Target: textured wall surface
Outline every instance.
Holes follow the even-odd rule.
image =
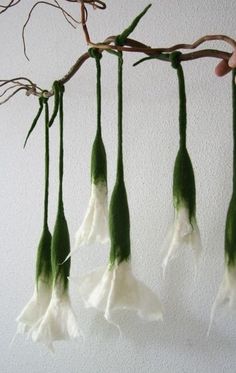
[[[124,84],[124,142],[125,172],[131,216],[132,259],[134,273],[158,294],[165,310],[163,322],[146,324],[130,314],[121,315],[123,334],[119,337],[116,328],[106,323],[102,316],[94,311],[84,309],[75,285],[71,286],[72,301],[86,339],[77,343],[57,343],[55,356],[51,355],[45,347],[18,336],[10,349],[9,345],[16,329],[15,319],[32,294],[34,281],[35,255],[42,223],[43,178],[43,130],[40,124],[32,136],[26,149],[22,149],[25,136],[37,107],[36,99],[20,94],[0,109],[0,211],[0,300],[0,372],[5,373],[65,373],[127,373],[236,372],[236,315],[220,313],[214,322],[210,338],[206,338],[210,309],[223,276],[223,253],[225,216],[231,192],[232,162],[232,144],[231,75],[221,79],[214,75],[215,58],[184,63],[188,105],[188,144],[195,171],[197,194],[197,213],[204,249],[197,278],[193,278],[193,254],[185,252],[169,267],[165,281],[161,275],[160,249],[167,227],[173,216],[171,187],[173,165],[178,146],[178,100],[176,72],[167,63],[151,61],[135,68],[131,66],[140,56],[136,54],[125,55]],[[26,38],[30,63],[24,58],[21,37],[21,29],[32,1],[27,0],[0,18],[1,69],[0,77],[5,78],[26,75],[43,87],[49,88],[54,80],[64,74],[86,47],[81,30],[73,30],[65,21],[60,12],[43,5],[36,9],[26,32]],[[85,212],[90,192],[89,177],[90,152],[96,125],[95,74],[94,60],[86,63],[77,75],[66,86],[65,107],[65,208],[72,240]],[[166,46],[181,42],[192,42],[204,34],[221,33],[235,36],[235,22],[236,4],[234,0],[191,0],[153,1],[153,5],[132,37],[154,46]],[[103,96],[103,125],[104,141],[107,149],[110,192],[114,183],[116,152],[116,57],[104,55],[102,62]],[[107,1],[108,9],[103,12],[90,10],[89,25],[92,40],[98,41],[122,31],[147,4],[145,0]],[[81,275],[107,261],[109,247],[96,246],[81,249],[73,259],[72,275]],[[51,133],[50,228],[54,224],[57,194],[57,173],[58,129],[55,125]],[[222,43],[210,43],[209,48],[226,48]],[[69,9],[77,8],[72,4]]]

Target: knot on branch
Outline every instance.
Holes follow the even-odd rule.
[[[179,51],[175,51],[173,52],[169,55],[169,59],[173,68],[177,69],[181,61],[181,57],[182,53]]]
[[[98,48],[91,48],[88,50],[88,54],[89,52],[90,57],[97,59],[99,59],[99,61],[102,57],[102,54],[99,50]]]

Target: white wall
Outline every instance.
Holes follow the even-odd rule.
[[[43,347],[19,336],[10,349],[9,344],[16,330],[15,318],[32,294],[34,283],[35,254],[42,225],[43,171],[43,127],[39,125],[30,139],[26,151],[21,148],[37,107],[37,99],[20,94],[0,109],[0,250],[1,254],[0,269],[0,372],[5,373],[65,373],[123,373],[232,372],[236,371],[236,328],[235,315],[223,314],[215,320],[210,338],[206,338],[210,309],[223,275],[224,235],[225,216],[231,192],[232,164],[232,143],[231,76],[220,79],[213,74],[216,59],[207,59],[184,63],[188,104],[188,144],[195,170],[197,193],[197,213],[204,249],[197,280],[193,281],[193,256],[185,251],[169,268],[166,279],[162,279],[160,263],[160,248],[167,227],[172,218],[172,199],[171,190],[173,165],[178,146],[178,105],[176,72],[166,63],[152,61],[135,68],[131,66],[141,55],[127,54],[125,58],[124,87],[124,139],[125,173],[130,207],[133,269],[137,276],[158,293],[165,309],[164,322],[147,324],[127,314],[122,317],[122,327],[125,332],[119,339],[117,330],[104,321],[102,316],[91,310],[85,310],[78,296],[76,286],[71,287],[72,300],[86,339],[77,343],[57,343],[54,357]],[[5,78],[26,75],[43,87],[49,88],[54,79],[61,77],[86,48],[81,30],[73,31],[59,12],[43,5],[36,10],[26,32],[26,37],[30,64],[24,59],[21,38],[21,29],[32,1],[24,1],[0,17],[0,36],[1,54],[0,77]],[[95,84],[95,66],[91,59],[66,86],[65,105],[65,208],[72,239],[85,211],[90,193],[89,180],[90,152],[96,125]],[[192,42],[204,34],[223,33],[235,37],[235,0],[191,1],[187,0],[153,1],[153,6],[133,34],[134,38],[154,46],[166,46],[181,42]],[[102,61],[103,83],[103,124],[104,140],[107,148],[110,192],[114,183],[116,150],[116,58],[105,53]],[[109,35],[118,34],[148,4],[145,0],[114,1],[108,1],[107,11],[91,11],[88,24],[93,41],[100,41]],[[82,249],[73,259],[72,274],[81,275],[107,261],[109,247],[91,247]],[[57,191],[57,159],[58,129],[56,125],[51,131],[50,227],[54,225]],[[208,47],[230,49],[221,43],[211,43]],[[77,8],[73,3],[69,9]]]

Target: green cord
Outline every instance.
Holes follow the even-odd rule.
[[[179,84],[179,125],[180,143],[180,147],[186,148],[186,134],[187,120],[186,103],[185,82],[183,70],[180,61],[179,57],[181,56],[181,52],[177,52],[170,53],[170,59],[173,69],[174,67],[177,71],[178,80]]]
[[[232,72],[232,96],[233,114],[233,193],[235,193],[236,195],[236,85],[235,81],[236,75],[236,69],[233,69]]]
[[[124,178],[123,163],[123,59],[122,52],[119,52],[118,63],[118,146],[117,167],[117,180],[123,180]]]
[[[236,86],[235,81],[236,73],[236,69],[232,69],[232,97],[233,119],[233,190],[232,195],[227,214],[225,230],[225,260],[228,267],[234,267],[236,263]]]
[[[39,108],[37,113],[30,128],[30,130],[29,130],[25,140],[23,148],[24,146],[24,149],[26,145],[28,140],[36,125],[40,117],[43,110],[43,105],[46,99],[45,98],[41,96],[40,98],[39,96]]]
[[[129,209],[126,190],[124,181],[123,160],[123,119],[122,121],[123,113],[123,63],[122,52],[119,52],[118,59],[118,144],[117,167],[116,182],[112,194],[109,209],[109,227],[111,244],[110,251],[110,262],[111,268],[115,263],[119,264],[124,261],[127,261],[130,257],[130,226]]]
[[[59,108],[59,104],[60,96],[59,98],[60,90],[60,83],[57,81],[56,80],[53,84],[54,100],[54,107],[52,115],[49,121],[49,127],[51,127],[58,113]]]
[[[48,100],[44,100],[45,112],[45,183],[44,202],[44,228],[48,227],[48,207],[49,189],[49,128],[48,124],[49,120],[49,113]]]
[[[59,99],[58,103],[59,109],[59,127],[60,132],[59,149],[59,185],[58,204],[58,208],[56,220],[54,228],[51,246],[51,259],[53,275],[53,281],[55,286],[57,280],[63,284],[63,288],[65,291],[68,287],[68,277],[70,273],[70,257],[65,263],[64,261],[70,252],[70,240],[68,228],[66,219],[64,214],[63,195],[63,179],[64,163],[63,159],[64,155],[63,138],[63,122],[64,118],[63,113],[63,104],[64,86],[61,84],[59,84]]]
[[[103,182],[107,183],[107,168],[106,153],[104,145],[102,138],[101,117],[101,65],[100,61],[102,57],[102,55],[98,49],[94,48],[90,48],[89,51],[90,56],[95,59],[96,63],[96,89],[97,111],[97,127],[95,139],[93,143],[92,149],[91,164],[91,183],[98,184],[99,182]]]
[[[128,37],[134,30],[143,16],[144,16],[151,6],[153,4],[149,4],[132,22],[129,27],[124,30],[121,34],[117,36],[115,42],[117,45],[121,45],[121,46],[125,44],[125,42]]]
[[[65,86],[61,85],[59,91],[59,118],[60,134],[60,138],[59,157],[59,198],[58,202],[59,206],[63,206],[63,181],[64,163],[64,155],[63,136],[63,122],[64,118],[63,109],[63,101],[64,87]]]
[[[186,145],[187,116],[186,104],[186,100],[185,83],[183,70],[180,61],[181,52],[177,51],[170,54],[169,57],[172,67],[177,70],[179,93],[179,132],[180,144],[178,153],[176,158],[174,167],[173,186],[173,190],[174,206],[177,211],[180,207],[184,207],[188,209],[190,222],[195,219],[196,209],[196,193],[194,172],[192,164]]]
[[[51,252],[51,241],[52,237],[48,227],[48,208],[49,186],[49,129],[48,124],[49,118],[48,99],[43,99],[45,114],[45,179],[44,202],[44,209],[43,230],[38,247],[37,253],[36,268],[36,285],[38,290],[38,283],[40,279],[50,285],[52,278]]]

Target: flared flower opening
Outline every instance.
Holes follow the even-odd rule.
[[[51,281],[46,281],[43,279],[39,278],[36,286],[35,287],[33,295],[20,314],[16,319],[17,323],[17,334],[24,334],[30,332],[31,329],[40,322],[42,318],[45,313],[50,302],[52,291]]]
[[[141,318],[147,321],[156,321],[162,319],[162,308],[159,299],[155,293],[141,282],[136,279],[131,270],[130,262],[124,261],[119,264],[115,263],[111,266],[109,265],[105,268],[100,269],[88,274],[81,279],[79,283],[79,292],[86,306],[94,308],[104,313],[105,319],[119,327],[114,320],[114,312],[122,310],[127,310],[136,312]]]
[[[99,243],[104,244],[109,242],[108,225],[108,216],[107,185],[106,181],[102,180],[95,182],[97,183],[92,182],[91,187],[91,194],[89,203],[88,208],[81,226],[76,234],[75,247],[76,248],[79,246],[92,244],[93,243]]]
[[[54,286],[50,302],[44,316],[39,324],[32,331],[32,337],[33,341],[42,343],[46,345],[49,349],[53,350],[53,342],[63,340],[76,339],[80,334],[78,327],[77,319],[71,305],[70,298],[67,289],[65,290],[63,282],[58,281]]]
[[[226,267],[224,273],[223,279],[220,286],[215,300],[212,306],[210,318],[210,322],[208,330],[208,336],[210,332],[210,331],[217,309],[221,307],[227,307],[231,310],[236,311],[236,266],[230,265]]]
[[[202,250],[202,247],[199,229],[195,217],[190,218],[189,208],[182,206],[175,210],[174,222],[169,229],[163,248],[163,254],[164,258],[162,264],[163,274],[165,274],[166,268],[169,262],[170,262],[177,257],[186,249],[190,249],[193,251],[195,260],[195,266],[197,266],[198,261],[200,254]]]

